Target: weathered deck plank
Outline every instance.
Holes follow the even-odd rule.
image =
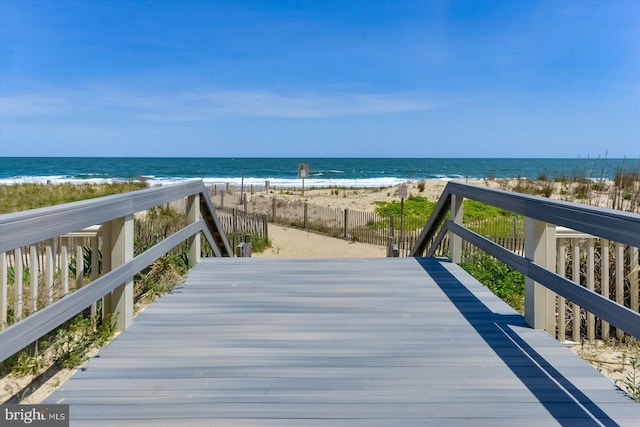
[[[522,318],[456,266],[436,260],[384,259],[285,260],[281,259],[206,259],[190,272],[186,284],[156,302],[137,317],[134,324],[49,398],[48,403],[70,403],[72,425],[320,426],[509,425],[639,425],[640,406],[623,395],[609,381],[546,334],[526,328]]]

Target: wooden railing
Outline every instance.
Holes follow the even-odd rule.
[[[624,333],[640,339],[639,289],[638,280],[638,248],[640,244],[640,215],[616,210],[593,207],[454,182],[449,182],[409,256],[433,256],[445,235],[449,234],[449,259],[458,264],[462,257],[462,244],[465,240],[525,275],[525,319],[530,326],[547,331],[561,340],[565,340],[565,299],[573,304],[572,311],[577,318],[582,317],[581,309],[586,310],[587,338],[593,340],[596,318],[600,321],[603,336],[608,337],[609,324],[619,329],[615,332],[620,339]],[[465,197],[525,216],[525,253],[523,257],[476,233],[463,226],[463,201]],[[600,257],[608,262],[601,263],[602,287],[600,295],[593,290],[594,239],[599,239]],[[572,281],[566,277],[565,244],[568,238],[574,250]],[[612,252],[615,257],[615,293],[609,289],[609,261]],[[573,339],[577,340],[580,330],[580,321],[573,321]],[[582,287],[580,269],[582,263],[586,264],[586,283]],[[581,239],[586,243],[586,256],[581,256],[579,243]],[[557,231],[560,226],[569,230]]]
[[[133,277],[177,245],[186,241],[188,246],[189,265],[194,265],[200,260],[200,234],[204,235],[215,256],[233,256],[233,252],[217,218],[216,212],[201,181],[193,181],[183,184],[149,189],[95,199],[10,214],[0,215],[0,330],[0,361],[4,360],[101,300],[103,319],[111,320],[116,330],[124,330],[131,324],[133,317]],[[134,258],[134,214],[186,198],[187,225]],[[61,240],[78,234],[78,229],[93,233],[92,251],[95,258],[99,250],[102,254],[102,275],[86,285],[77,273],[82,267],[83,253],[81,249],[76,253],[75,266],[78,279],[74,291],[70,293],[68,285],[69,259],[68,248]],[[8,259],[7,254],[12,252],[13,263],[13,299],[9,301]],[[23,253],[27,249],[30,272],[29,283],[23,284]],[[43,304],[38,295],[40,287],[46,293]],[[13,323],[8,325],[9,306],[13,314]],[[26,303],[23,285],[30,287]],[[40,257],[38,247],[44,247],[44,256]],[[39,278],[39,270],[44,272],[44,278]],[[28,315],[23,318],[24,310]]]

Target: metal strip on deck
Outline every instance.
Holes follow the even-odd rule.
[[[436,425],[457,426],[640,425],[640,406],[625,396],[610,381],[542,331],[527,329],[521,317],[455,265],[431,259],[397,258],[369,259],[225,259],[204,260],[189,273],[186,283],[147,308],[135,320],[132,326],[99,353],[48,399],[47,403],[70,403],[71,426],[91,426],[413,426]]]

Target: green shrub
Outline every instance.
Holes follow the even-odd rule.
[[[467,257],[460,265],[481,283],[488,287],[491,291],[516,310],[522,313],[524,309],[524,276],[520,273],[494,258],[483,252],[479,252]]]
[[[437,203],[429,201],[425,196],[411,196],[404,201],[404,213],[405,217],[425,217],[429,216]],[[375,211],[383,217],[389,217],[394,216],[399,217],[401,212],[401,201],[395,201],[391,202],[383,201],[378,201],[374,202],[377,207],[376,207]]]
[[[499,217],[509,216],[513,216],[513,213],[502,209],[473,200],[468,199],[464,201],[464,221],[472,220],[485,219]]]

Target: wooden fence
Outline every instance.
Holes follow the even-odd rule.
[[[228,237],[237,231],[234,227],[245,227],[241,233],[252,233],[251,229],[259,229],[262,225],[239,225],[229,221],[238,221],[243,224],[247,221],[265,221],[317,231],[335,237],[344,238],[359,242],[385,246],[389,244],[390,238],[397,247],[399,256],[407,256],[420,234],[427,220],[427,216],[421,217],[386,217],[374,212],[327,207],[300,201],[292,201],[283,199],[258,197],[249,198],[217,189],[210,189],[210,195],[213,203],[218,211],[242,219],[238,220],[223,220],[223,226]],[[467,225],[471,229],[519,254],[524,252],[522,217],[499,217],[472,222]],[[470,252],[477,251],[472,245],[467,245],[466,250]],[[258,216],[249,220],[251,214]]]
[[[244,210],[232,208],[219,208],[217,211],[219,220],[222,228],[225,232],[231,246],[235,248],[241,243],[246,242],[246,236],[250,236],[264,241],[268,241],[268,220],[267,216],[263,214],[245,213]]]

